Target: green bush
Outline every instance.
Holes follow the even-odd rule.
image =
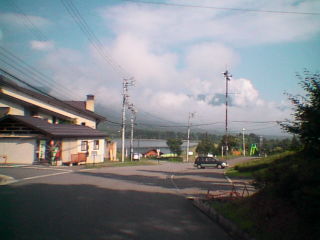
[[[315,232],[320,224],[319,218],[320,210],[320,170],[319,165],[320,159],[315,159],[318,161],[315,161],[314,157],[310,157],[303,152],[299,152],[295,154],[288,155],[273,162],[265,171],[255,174],[254,177],[255,186],[263,191],[266,191],[273,195],[274,197],[286,202],[294,207],[301,218],[312,227],[313,225]]]

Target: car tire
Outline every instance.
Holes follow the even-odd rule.
[[[217,165],[217,167],[218,169],[222,169],[222,165]]]
[[[198,166],[197,164],[197,168],[200,169],[203,167],[199,164]]]

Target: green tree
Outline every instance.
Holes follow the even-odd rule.
[[[304,76],[297,75],[301,81],[300,83],[302,87],[306,92],[305,96],[300,95],[296,96],[289,95],[289,99],[294,106],[295,113],[293,114],[294,118],[294,121],[287,123],[281,124],[282,128],[290,133],[296,134],[299,137],[305,151],[306,151],[310,154],[320,155],[320,92],[320,74],[312,74],[308,71],[304,71]]]
[[[218,150],[215,146],[215,144],[213,140],[212,140],[207,136],[201,140],[198,144],[196,150],[196,151],[198,154],[202,154],[207,155],[209,153],[214,154],[214,155],[218,154]]]
[[[177,138],[169,138],[171,139],[167,139],[167,145],[172,153],[174,153],[178,155],[179,156],[181,155],[182,151],[181,147],[182,143],[183,143],[181,139]]]
[[[299,150],[301,148],[301,144],[297,138],[296,135],[294,135],[291,140],[290,147],[289,145],[290,150]]]
[[[227,140],[229,150],[229,154],[230,154],[232,150],[236,149],[241,147],[241,141],[239,137],[238,136],[228,135]],[[224,135],[221,140],[219,145],[219,149],[221,149],[222,146],[225,146],[226,136],[227,135]],[[225,149],[224,150],[225,152]]]

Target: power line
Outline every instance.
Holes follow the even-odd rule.
[[[93,31],[89,26],[87,22],[82,16],[79,10],[78,9],[71,0],[61,0],[62,3],[65,8],[69,14],[89,41],[96,50],[101,57],[111,66],[113,70],[117,73],[123,78],[129,76],[129,74],[125,71],[123,67],[122,67],[112,59],[110,55],[106,50],[101,42]]]
[[[157,2],[144,1],[132,0],[123,0],[121,1],[138,3],[142,4],[159,5],[175,7],[194,8],[204,9],[223,10],[230,11],[249,12],[267,13],[270,14],[287,14],[306,15],[310,15],[319,16],[320,14],[320,13],[316,12],[306,12],[286,11],[266,10],[253,9],[235,8],[219,7],[211,6],[199,5],[195,5],[179,4],[175,3]]]
[[[37,91],[40,93],[53,99],[61,102],[62,101],[58,99],[45,92],[40,89],[36,87],[34,87],[34,86],[19,78],[13,75],[6,70],[0,67],[0,71],[4,73],[6,75],[23,84],[28,87]]]
[[[24,13],[22,9],[16,4],[14,0],[11,0],[10,3],[20,14],[19,16],[24,19],[23,23],[36,38],[40,41],[45,41],[49,40],[47,38],[38,28],[31,20],[28,15]]]
[[[3,62],[12,69],[21,74],[25,77],[27,77],[32,80],[36,83],[42,86],[48,87],[53,90],[54,90],[58,93],[63,95],[63,96],[71,99],[70,94],[73,91],[68,91],[65,86],[62,86],[56,83],[53,79],[46,75],[40,72],[36,69],[18,57],[8,50],[0,46],[0,49],[1,57],[6,57],[4,58],[9,60],[7,61],[3,59],[0,59]]]

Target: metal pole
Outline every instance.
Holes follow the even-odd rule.
[[[123,97],[122,114],[122,146],[121,157],[121,161],[124,162],[125,150],[125,121],[126,121],[125,117],[125,113],[126,97],[126,82],[124,79],[123,84]]]
[[[124,78],[123,81],[123,94],[122,92],[123,97],[122,114],[122,152],[121,150],[122,157],[121,161],[124,162],[125,150],[125,124],[126,121],[125,110],[126,112],[125,108],[128,103],[127,99],[129,98],[128,91],[128,86],[134,86],[135,81],[134,80],[133,78],[128,79]]]
[[[133,113],[131,116],[131,133],[130,148],[130,158],[132,162],[133,159],[133,132],[134,122]]]
[[[227,159],[228,153],[228,122],[228,82],[230,81],[230,77],[232,77],[229,73],[227,69],[224,73],[223,72],[226,81],[226,85],[225,104],[226,108],[225,117],[225,152],[226,150],[225,155]]]
[[[196,113],[191,113],[189,112],[188,120],[188,124],[187,139],[187,150],[186,161],[189,162],[189,157],[190,141],[190,124],[191,126],[190,121],[193,116],[194,118],[194,114]]]
[[[187,140],[187,149],[186,158],[186,162],[189,162],[189,152],[190,140],[189,142],[190,138],[190,126],[188,122]],[[189,120],[190,122],[190,118],[189,116]]]
[[[245,143],[245,133],[244,135],[245,131],[245,128],[243,128],[242,131],[242,136],[243,140],[242,138],[243,142],[243,156],[246,156]]]

